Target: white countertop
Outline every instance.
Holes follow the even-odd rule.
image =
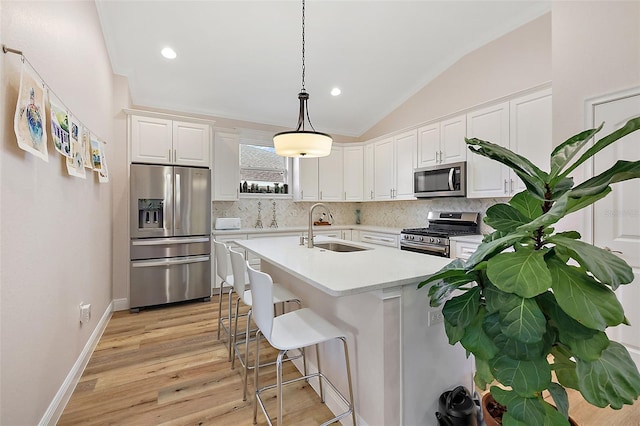
[[[345,244],[370,248],[370,250],[354,252],[334,252],[316,247],[312,249],[299,245],[299,237],[278,237],[243,240],[236,240],[235,244],[246,249],[266,261],[284,270],[326,293],[333,296],[344,296],[404,285],[416,285],[449,263],[451,259],[404,251],[394,248],[317,236],[314,242],[329,241],[339,241]]]
[[[478,234],[474,234],[476,235],[467,235],[453,236],[449,238],[450,240],[462,242],[477,243],[481,243],[483,238],[484,238],[484,235]]]
[[[236,229],[224,230],[212,229],[212,235],[243,234],[279,233],[292,232],[308,232],[308,226],[287,226],[289,227],[269,228],[270,227],[258,228],[251,227]],[[319,231],[341,230],[350,229],[364,231],[370,231],[400,235],[402,228],[392,228],[369,225],[357,225],[336,225],[314,226],[313,227],[314,232]]]

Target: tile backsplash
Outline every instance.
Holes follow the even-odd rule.
[[[360,209],[361,224],[395,228],[420,227],[427,225],[427,213],[432,210],[439,211],[461,211],[480,212],[483,218],[487,209],[492,205],[502,200],[492,199],[438,198],[440,199],[396,201],[362,202],[327,202],[333,216],[335,225],[351,225],[356,223],[356,209]],[[255,227],[258,217],[258,202],[261,208],[260,214],[263,228],[269,228],[274,218],[274,202],[275,204],[275,219],[279,227],[304,226],[308,224],[308,209],[315,203],[309,202],[296,202],[286,199],[270,199],[266,198],[256,199],[248,198],[235,201],[213,201],[212,206],[212,221],[219,217],[240,217],[243,228]],[[317,220],[323,209],[317,208],[314,213],[314,220]],[[483,233],[490,232],[490,228],[482,222],[481,229]]]

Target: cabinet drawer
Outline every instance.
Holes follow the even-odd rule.
[[[390,234],[378,233],[366,231],[360,231],[360,241],[372,244],[393,247],[398,247],[399,243],[399,235]]]
[[[456,241],[455,246],[455,257],[465,260],[468,260],[471,255],[475,252],[479,245],[478,243],[473,243]]]

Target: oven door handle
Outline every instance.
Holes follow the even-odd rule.
[[[432,245],[421,243],[414,243],[402,241],[401,246],[415,248],[415,249],[428,250],[435,252],[442,253],[446,253],[449,247],[445,246]]]
[[[453,181],[455,168],[453,167],[452,166],[449,170],[448,180],[449,190],[452,191],[454,190],[454,183]]]

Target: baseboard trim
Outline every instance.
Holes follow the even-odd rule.
[[[78,358],[74,364],[39,423],[40,426],[56,425],[72,394],[89,360],[107,325],[114,308],[114,301],[112,301],[106,309],[97,325]]]

